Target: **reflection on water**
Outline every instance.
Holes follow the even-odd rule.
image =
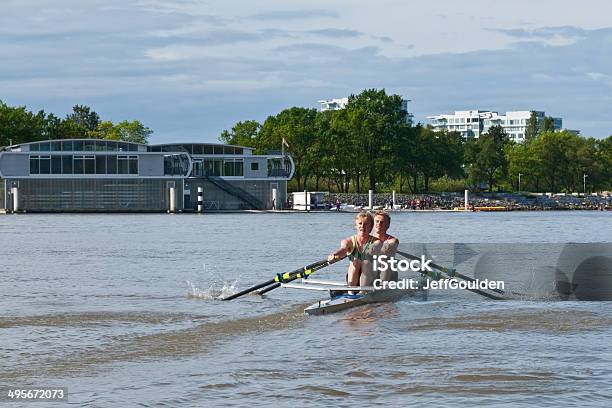
[[[84,407],[121,406],[345,406],[357,403],[399,406],[531,405],[536,406],[609,406],[612,386],[612,302],[490,301],[468,292],[436,291],[426,303],[409,299],[392,304],[369,305],[330,316],[305,317],[301,310],[318,299],[322,294],[278,289],[262,297],[250,295],[227,303],[218,298],[322,258],[351,232],[352,214],[233,214],[175,217],[155,215],[32,215],[0,218],[0,311],[0,386],[38,384],[68,386],[71,404]],[[459,242],[521,242],[612,241],[609,230],[600,227],[610,219],[608,213],[512,213],[504,214],[394,214],[391,231],[406,241],[447,242],[449,236]],[[347,270],[345,262],[317,272],[319,278],[341,280]],[[550,293],[549,282],[532,280],[524,286]],[[467,263],[472,259],[466,249],[458,259]],[[556,277],[552,268],[546,276]]]

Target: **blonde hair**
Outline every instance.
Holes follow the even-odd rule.
[[[360,220],[365,218],[373,228],[374,223],[374,219],[371,213],[366,211],[362,211],[356,215],[355,220]]]
[[[375,216],[381,216],[385,218],[387,222],[387,225],[391,225],[390,224],[391,219],[389,214],[387,212],[383,211],[379,211],[377,212],[376,212]]]

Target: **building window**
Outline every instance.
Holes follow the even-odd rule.
[[[73,174],[73,156],[71,155],[66,155],[62,156],[62,174]]]
[[[83,158],[84,166],[84,170],[85,174],[95,174],[95,156],[84,156]],[[93,147],[93,146],[94,145],[90,146]]]
[[[259,163],[255,162],[252,162],[251,165],[251,171],[258,171],[259,169]]]
[[[204,168],[207,175],[212,176],[221,176],[222,174],[222,161],[220,160],[204,160]]]
[[[109,155],[107,156],[106,157],[106,170],[107,174],[117,174],[117,156],[115,155]]]
[[[233,160],[224,160],[224,176],[234,176],[235,174],[234,164]]]
[[[235,175],[238,176],[244,176],[243,161],[242,159],[236,159],[235,164]]]
[[[73,174],[83,174],[83,157],[81,156],[74,156],[73,165]]]
[[[40,160],[39,159],[39,164],[40,174],[50,174],[50,164],[51,160],[50,156],[39,156]]]
[[[129,174],[129,161],[128,156],[118,156],[117,159],[117,173],[120,174]]]
[[[40,174],[39,165],[39,156],[30,156],[30,174]]]
[[[98,155],[96,158],[96,174],[106,174],[106,156],[102,155]]]
[[[62,174],[62,156],[56,155],[52,156],[51,157],[51,174]]]
[[[204,170],[202,160],[193,160],[192,176],[204,176]],[[194,145],[194,149],[195,151],[195,147],[198,145]]]
[[[136,175],[138,174],[138,156],[129,156],[129,174]]]
[[[83,150],[86,151],[94,151],[95,149],[95,142],[92,140],[87,140],[83,142]]]

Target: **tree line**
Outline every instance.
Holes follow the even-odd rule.
[[[419,124],[412,126],[406,122],[400,95],[387,95],[384,90],[368,89],[357,95],[351,95],[346,109],[320,112],[315,109],[292,107],[270,116],[262,123],[252,120],[238,122],[232,128],[221,133],[220,140],[225,143],[254,147],[257,154],[281,150],[282,139],[288,143],[286,150],[294,159],[296,169],[290,188],[300,191],[304,189],[362,193],[370,189],[378,192],[396,190],[400,192],[419,193],[433,191],[459,191],[463,189],[497,191],[524,191],[579,192],[586,186],[587,191],[612,190],[612,135],[604,139],[587,138],[567,131],[554,131],[552,118],[543,118],[539,124],[534,111],[527,125],[525,143],[513,142],[499,125],[477,138],[466,140],[457,132],[435,131],[430,127]],[[50,139],[95,138],[146,143],[153,131],[138,121],[114,123],[102,120],[89,106],[77,105],[64,119],[42,111],[32,112],[23,107],[11,107],[0,101],[0,146]]]
[[[412,126],[405,121],[400,95],[387,95],[384,90],[368,89],[357,95],[351,95],[345,109],[320,112],[315,109],[292,107],[268,118],[262,123],[252,120],[238,122],[231,129],[222,132],[220,140],[226,143],[255,147],[257,154],[279,149],[284,138],[288,144],[287,152],[291,154],[296,164],[293,189],[300,191],[305,188],[318,190],[323,187],[330,191],[343,192],[388,191],[393,189],[413,193],[469,189],[495,191],[519,191],[518,178],[521,173],[521,191],[582,192],[585,173],[587,191],[612,190],[612,136],[602,140],[580,136],[568,131],[555,131],[553,118],[547,117],[538,122],[534,111],[526,126],[526,140],[523,144],[512,141],[501,126],[494,126],[478,138],[466,140],[457,132],[435,131],[430,127],[419,124]]]
[[[36,112],[29,111],[25,106],[11,107],[0,100],[0,146],[46,140],[81,138],[90,138],[105,139],[141,143],[146,143],[153,131],[137,120],[131,122],[126,120],[116,123],[106,120],[101,120],[98,114],[89,107],[84,105],[75,105],[70,113],[63,118],[58,117],[52,113],[47,113],[43,110]]]

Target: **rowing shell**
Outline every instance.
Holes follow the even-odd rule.
[[[427,290],[420,286],[415,289],[382,289],[376,290],[374,287],[348,286],[342,283],[322,281],[317,281],[311,279],[303,280],[301,284],[286,284],[282,286],[289,288],[327,291],[330,295],[329,299],[321,300],[305,309],[304,313],[310,315],[322,315],[337,312],[355,307],[373,303],[394,302],[407,297],[411,297],[421,300],[427,300]],[[347,291],[361,291],[367,293],[359,294],[348,294]]]

